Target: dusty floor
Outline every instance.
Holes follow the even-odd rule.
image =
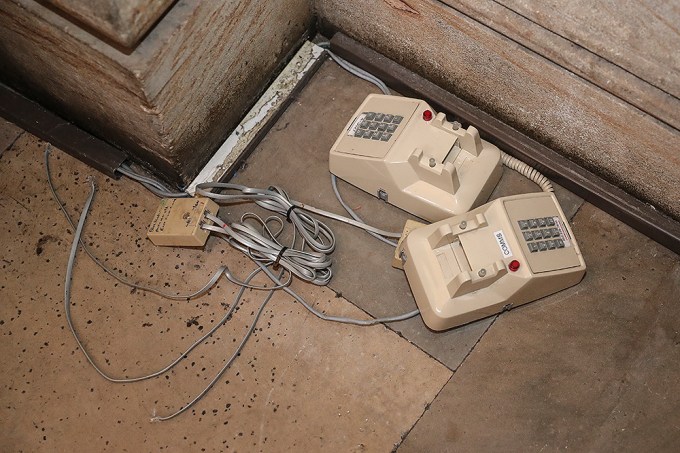
[[[0,429],[4,451],[392,451],[559,451],[675,451],[680,439],[680,261],[677,256],[562,189],[557,192],[584,253],[588,271],[582,284],[524,307],[444,333],[430,332],[418,318],[388,326],[356,327],[321,322],[284,294],[276,294],[265,310],[252,339],[212,391],[191,410],[168,422],[150,423],[151,415],[173,412],[199,392],[232,353],[266,294],[248,290],[241,308],[227,324],[166,376],[135,384],[108,384],[84,360],[65,324],[63,301],[64,274],[73,231],[63,218],[46,185],[43,157],[45,142],[0,121],[0,209],[2,213],[2,272],[0,276],[0,349],[6,364],[0,371]],[[223,280],[212,292],[192,302],[170,301],[124,287],[100,271],[81,252],[74,273],[73,316],[85,342],[102,368],[114,375],[135,375],[162,367],[224,315],[237,289]],[[57,188],[71,213],[78,216],[88,193],[87,175],[96,177],[98,190],[84,236],[97,255],[131,279],[181,293],[201,286],[221,263],[243,276],[254,266],[227,245],[212,238],[204,250],[155,248],[144,236],[158,199],[133,183],[110,180],[55,149],[52,161]],[[326,153],[349,116],[372,87],[327,62],[256,150],[235,180],[255,186],[282,185],[294,199],[342,213],[330,189]],[[404,274],[390,267],[391,248],[348,226],[332,224],[339,241],[330,289],[296,283],[298,292],[328,312],[364,317],[399,313],[415,308]],[[401,229],[406,215],[343,183],[340,190],[369,222],[388,229]],[[493,196],[536,190],[533,185],[507,170]],[[235,215],[228,207],[221,215]]]

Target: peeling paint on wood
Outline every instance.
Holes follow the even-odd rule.
[[[193,195],[198,184],[206,182],[218,182],[232,168],[254,138],[277,113],[285,104],[286,100],[304,77],[321,57],[323,49],[308,41],[301,48],[242,121],[229,136],[226,140],[186,190]]]

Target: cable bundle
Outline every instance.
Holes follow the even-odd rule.
[[[217,225],[203,225],[203,228],[215,232],[223,237],[230,245],[239,250],[255,261],[276,266],[281,266],[292,274],[303,280],[317,285],[324,286],[330,282],[332,276],[330,255],[322,252],[304,250],[305,241],[300,249],[284,246],[276,239],[283,229],[283,223],[279,217],[270,216],[265,221],[253,213],[248,213],[241,217],[241,221],[228,224],[218,217],[211,214],[205,216]],[[268,224],[272,222],[280,223],[278,231],[272,232]],[[247,221],[252,218],[263,228],[262,233],[252,224]],[[293,244],[296,242],[294,237]]]

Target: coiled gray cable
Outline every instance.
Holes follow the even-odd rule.
[[[165,293],[159,290],[138,285],[120,277],[97,259],[95,255],[89,250],[82,239],[84,225],[96,192],[96,187],[93,179],[89,179],[91,190],[83,208],[78,224],[74,223],[57,193],[52,181],[49,160],[51,146],[47,145],[45,152],[45,161],[48,184],[55,199],[69,224],[74,228],[74,237],[68,259],[64,289],[64,308],[68,326],[79,348],[88,362],[100,376],[112,383],[131,383],[153,378],[168,372],[230,319],[239,303],[246,288],[265,289],[269,291],[267,296],[261,305],[250,327],[237,348],[218,373],[202,391],[188,403],[172,414],[165,416],[153,416],[151,421],[162,421],[171,419],[187,410],[200,400],[208,392],[231,365],[247,342],[254,330],[257,321],[276,290],[282,289],[298,301],[313,314],[321,319],[331,321],[365,326],[408,319],[419,314],[418,310],[402,315],[392,317],[364,320],[341,317],[330,316],[315,309],[289,287],[292,270],[287,281],[280,281],[287,269],[284,265],[278,277],[267,268],[272,264],[270,255],[255,256],[254,261],[258,267],[242,282],[233,277],[226,266],[220,267],[204,287],[193,293],[184,296]],[[83,247],[87,254],[98,266],[121,282],[132,287],[151,292],[170,299],[189,299],[205,293],[216,283],[222,274],[241,287],[232,305],[223,318],[205,334],[193,343],[180,355],[169,364],[157,371],[136,377],[124,378],[112,377],[100,369],[81,341],[73,323],[71,313],[71,293],[73,270],[79,245]],[[254,286],[249,283],[258,273],[262,271],[276,284],[272,287]],[[272,241],[269,245],[274,244],[280,245],[276,238],[280,232],[274,233],[267,227],[267,221],[260,220]],[[226,224],[216,217],[212,219],[224,228]],[[248,250],[249,256],[253,256],[252,247],[243,247],[243,250]],[[253,231],[246,228],[240,231]],[[298,254],[294,258],[301,258]]]
[[[204,294],[213,287],[222,275],[237,285],[243,284],[240,280],[233,276],[227,266],[221,266],[215,271],[211,277],[200,289],[188,294],[172,294],[159,289],[139,284],[127,279],[114,270],[105,265],[99,258],[97,258],[84,241],[80,237],[80,245],[92,261],[106,273],[113,278],[126,286],[139,290],[149,292],[171,300],[189,300],[200,296]],[[56,191],[53,181],[49,159],[52,145],[48,144],[45,149],[44,160],[48,185],[54,198],[68,223],[75,231],[76,225],[67,211],[63,202]]]
[[[207,218],[217,225],[203,225],[203,228],[215,232],[226,240],[232,246],[245,254],[255,261],[265,262],[280,265],[292,274],[305,281],[321,286],[325,286],[330,282],[332,275],[330,254],[304,250],[304,242],[301,249],[283,246],[271,233],[263,235],[251,224],[244,222],[235,222],[228,224],[221,219],[211,214],[206,214]]]
[[[220,321],[191,345],[181,354],[169,364],[158,371],[132,378],[120,378],[112,377],[100,369],[94,361],[82,343],[73,323],[70,310],[71,306],[70,301],[71,297],[72,277],[78,246],[82,244],[82,233],[85,222],[96,191],[96,187],[93,179],[89,179],[91,186],[91,190],[82,211],[78,224],[74,227],[75,231],[67,266],[64,290],[65,315],[69,328],[79,347],[92,367],[106,380],[116,383],[132,383],[152,378],[165,373],[171,369],[187,356],[191,351],[208,338],[232,316],[242,297],[246,288],[258,289],[275,290],[288,285],[290,281],[284,283],[280,281],[281,274],[278,279],[279,287],[261,287],[248,284],[262,269],[256,269],[250,273],[243,283],[237,281],[240,288],[229,310]],[[204,293],[215,284],[219,277],[225,273],[226,266],[222,266],[202,289],[187,296],[180,296],[159,294],[167,298],[175,300],[196,297]],[[64,212],[63,204],[56,194],[50,177],[48,182],[58,203]],[[152,287],[147,289],[138,285],[133,285],[137,288],[144,290],[153,291]],[[67,213],[66,217],[69,223],[73,223]],[[49,152],[49,147],[46,153],[46,163]]]

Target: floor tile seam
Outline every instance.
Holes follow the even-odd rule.
[[[440,360],[432,355],[427,351],[423,349],[417,344],[411,341],[407,338],[400,332],[394,329],[391,325],[393,323],[382,323],[382,325],[403,340],[407,342],[427,356],[432,360],[441,365],[448,370],[453,373],[455,370],[448,366]],[[328,288],[335,292],[341,298],[361,311],[373,319],[378,319],[374,315],[367,310],[361,307],[356,303],[342,295],[342,292],[336,290],[329,285],[328,284]]]
[[[471,355],[483,338],[492,327],[495,323],[502,313],[498,313],[500,314],[495,315],[493,320],[491,322],[482,333],[474,344],[463,358],[455,369],[451,370],[455,373],[463,366],[470,355]]]
[[[408,431],[403,434],[399,443],[393,448],[392,452],[395,453],[400,447],[416,425],[429,410],[434,400],[435,402],[445,387],[449,385],[458,371],[464,364],[467,359],[471,354],[485,335],[491,328],[494,324],[500,315],[498,313],[470,349],[458,366],[453,370],[451,375],[445,384],[442,386],[437,394],[425,407],[421,414]]]
[[[392,453],[396,453],[406,439],[418,423],[423,417],[430,409],[433,402],[437,400],[437,399],[444,389],[452,380],[455,374],[454,370],[449,378],[441,387],[437,393],[432,399],[431,401],[426,404],[423,410],[419,416],[407,431],[402,434],[400,439],[398,443],[394,445],[394,448],[392,449]]]
[[[575,211],[571,216],[569,219],[569,223],[573,223],[573,221],[577,216],[585,205],[590,203],[585,200],[583,200]]]

